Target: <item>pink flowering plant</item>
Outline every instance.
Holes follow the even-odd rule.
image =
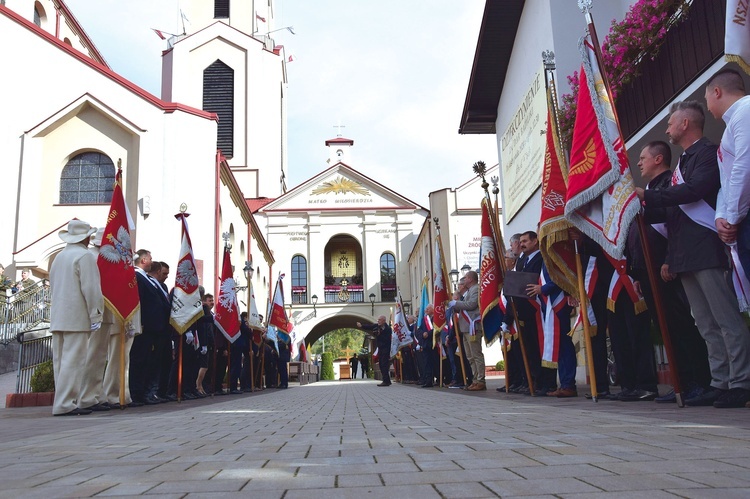
[[[654,59],[665,40],[668,30],[686,19],[692,0],[638,0],[631,7],[621,22],[613,20],[609,34],[605,37],[602,48],[602,65],[610,83],[612,94],[615,100],[623,88],[639,75],[639,63],[646,57]],[[562,95],[559,115],[561,139],[568,149],[571,143],[576,111],[579,77],[576,71],[568,80],[572,93]]]

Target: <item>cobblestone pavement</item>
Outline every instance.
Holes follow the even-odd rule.
[[[157,495],[167,497],[334,498],[472,498],[526,496],[547,497],[750,497],[750,409],[683,408],[651,402],[624,402],[538,398],[500,394],[493,390],[475,393],[398,384],[382,389],[372,380],[317,383],[281,391],[276,390],[73,417],[50,417],[51,408],[0,409],[0,497],[67,497]]]

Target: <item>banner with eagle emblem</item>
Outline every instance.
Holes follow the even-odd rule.
[[[101,277],[101,288],[106,305],[122,323],[127,324],[140,307],[140,302],[133,261],[133,254],[129,226],[129,217],[122,190],[122,170],[118,169],[115,181],[110,209],[102,240],[97,263]]]
[[[230,251],[229,247],[225,246],[223,258],[221,282],[219,290],[214,319],[215,325],[228,340],[232,344],[240,335],[240,318],[237,298],[235,281],[232,275],[232,269]]]
[[[186,219],[188,214],[180,213],[174,216],[180,220],[182,225],[180,254],[177,267],[172,299],[172,308],[170,316],[170,323],[179,334],[186,332],[194,322],[203,316],[203,308],[199,290],[199,281]]]
[[[594,48],[586,37],[578,43],[582,58],[577,113],[573,134],[565,211],[565,215],[572,224],[594,240],[609,254],[617,259],[622,258],[629,226],[640,209],[640,205],[636,195],[623,140],[620,134],[614,107],[600,69]]]

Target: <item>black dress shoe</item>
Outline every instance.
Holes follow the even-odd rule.
[[[635,389],[626,393],[621,393],[619,397],[620,401],[630,402],[635,401],[649,401],[653,400],[657,397],[658,393],[654,391],[645,390],[641,389]]]
[[[670,390],[668,393],[662,396],[659,396],[654,399],[655,402],[662,403],[675,403],[676,401],[676,394],[674,390]]]
[[[88,409],[82,409],[76,408],[66,413],[58,414],[54,414],[54,416],[73,416],[84,415],[88,415],[92,413],[92,411]]]
[[[244,392],[240,390],[235,389],[228,392],[231,394],[243,394]]]
[[[126,406],[132,408],[140,407],[144,406],[145,403],[142,401],[133,400]]]
[[[431,388],[435,386],[432,384],[425,384],[420,387],[422,388]]]
[[[194,400],[198,398],[194,393],[190,392],[185,392],[182,394],[182,398],[186,400]]]
[[[713,406],[717,408],[744,408],[747,402],[750,401],[750,390],[739,388],[732,388],[720,396],[717,400],[713,402]]]
[[[89,410],[95,412],[102,412],[111,410],[109,404],[105,402],[106,403],[100,403],[89,407],[84,409]]]
[[[144,400],[145,405],[156,405],[161,403],[159,398],[152,395],[148,395]]]
[[[601,392],[597,393],[597,400],[610,400],[610,392],[608,391],[604,391],[606,392]],[[591,393],[584,393],[584,398],[591,400],[593,397]]]
[[[720,396],[727,392],[727,390],[725,390],[713,387],[711,387],[701,395],[685,400],[685,405],[690,406],[711,406],[718,400]]]
[[[377,385],[378,386],[390,386],[391,384],[392,383],[387,383],[383,382]]]
[[[174,394],[167,394],[166,396],[166,400],[172,402],[176,401],[178,400],[176,395]]]

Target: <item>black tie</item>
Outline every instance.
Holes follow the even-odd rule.
[[[680,157],[678,167],[679,165],[680,170],[684,177],[686,170],[687,153],[683,153]]]
[[[523,271],[528,261],[528,256],[525,255],[521,258],[519,266],[519,270]]]

